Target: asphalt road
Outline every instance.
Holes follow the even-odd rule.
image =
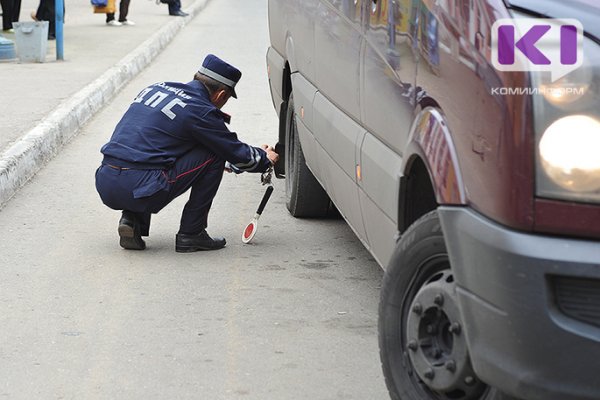
[[[215,0],[182,31],[154,63],[118,95],[115,100],[92,120],[80,134],[0,211],[0,399],[387,399],[379,362],[376,323],[381,270],[342,220],[300,220],[290,217],[285,207],[283,181],[276,181],[275,192],[261,219],[259,230],[251,246],[240,243],[241,231],[253,215],[263,191],[257,175],[226,175],[211,211],[209,233],[226,236],[229,245],[221,251],[186,254],[174,253],[174,240],[184,199],[185,195],[154,218],[147,250],[138,253],[120,249],[116,231],[119,213],[102,206],[94,188],[93,174],[101,159],[99,150],[134,96],[149,83],[172,80],[189,81],[207,53],[215,53],[239,67],[244,74],[237,91],[240,99],[231,101],[224,110],[233,115],[232,127],[244,141],[255,144],[274,143],[278,123],[269,96],[265,62],[268,39],[266,0]]]

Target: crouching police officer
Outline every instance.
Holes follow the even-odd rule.
[[[213,55],[208,55],[190,83],[165,82],[154,84],[141,91],[117,125],[109,142],[102,147],[103,161],[96,173],[96,188],[104,204],[113,209],[123,211],[118,227],[120,246],[126,249],[142,250],[146,247],[142,236],[148,236],[151,214],[157,213],[174,199],[191,188],[189,199],[182,212],[179,231],[176,236],[176,252],[189,252],[224,248],[226,242],[224,238],[210,237],[206,231],[208,214],[221,181],[226,160],[238,172],[264,172],[278,160],[278,155],[271,146],[253,147],[238,140],[237,135],[226,127],[230,117],[220,110],[232,95],[236,99],[235,86],[241,77],[239,70]]]

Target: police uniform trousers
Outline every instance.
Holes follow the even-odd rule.
[[[181,218],[179,233],[190,234],[197,234],[207,227],[208,214],[224,173],[224,161],[206,149],[198,147],[192,150],[177,160],[171,168],[165,170],[157,169],[142,169],[126,168],[112,160],[107,161],[106,157],[102,164],[96,171],[96,187],[104,204],[113,209],[128,212],[130,216],[134,215],[140,225],[142,236],[148,236],[151,214],[157,213],[173,200],[191,188],[190,197],[183,210]]]

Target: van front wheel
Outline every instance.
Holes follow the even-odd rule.
[[[379,337],[380,357],[388,391],[393,400],[516,400],[487,385],[479,379],[472,368],[456,296],[456,286],[437,212],[433,210],[415,222],[401,237],[384,276],[379,307]]]

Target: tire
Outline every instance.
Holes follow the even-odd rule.
[[[290,95],[285,116],[285,162],[286,196],[286,205],[291,215],[295,217],[323,217],[327,216],[330,204],[330,200],[327,194],[321,186],[307,166],[302,150],[297,130],[294,105],[293,95]]]
[[[455,284],[437,212],[432,211],[419,219],[404,233],[397,245],[383,279],[379,309],[379,342],[381,363],[388,391],[392,400],[516,400],[487,385],[479,380],[472,369],[464,334],[461,335],[462,324],[455,295]]]

